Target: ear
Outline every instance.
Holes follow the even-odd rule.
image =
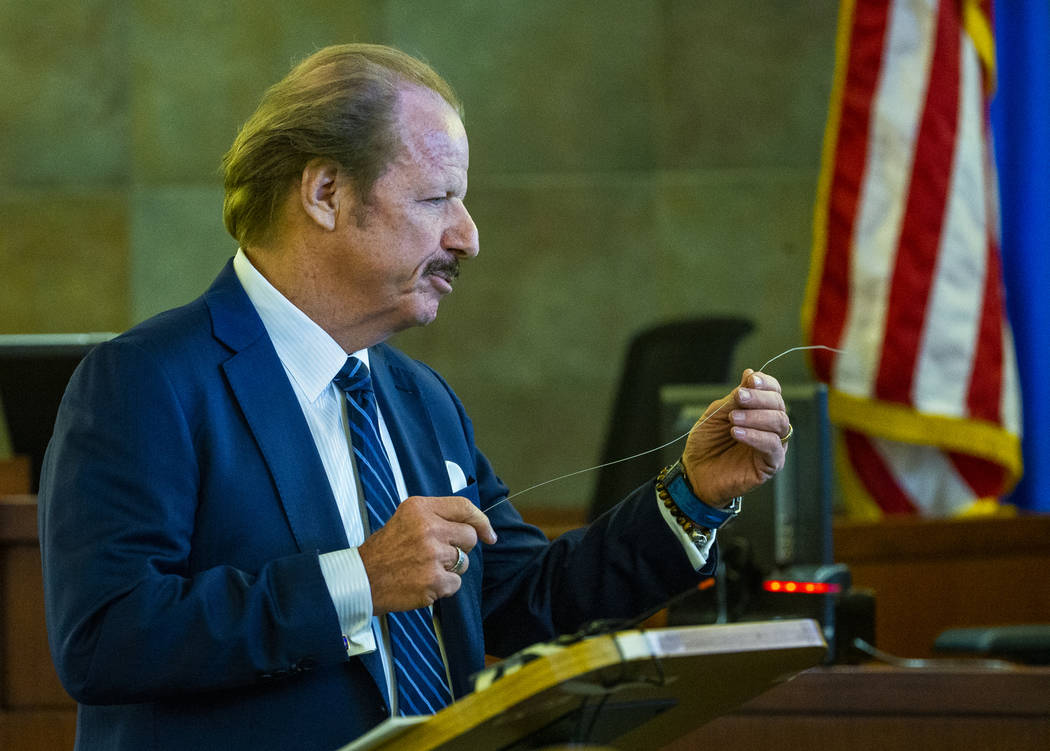
[[[339,165],[329,160],[317,158],[307,163],[302,173],[300,187],[300,201],[305,212],[314,222],[327,231],[331,231],[335,229],[340,211],[340,201],[345,198],[344,192],[337,190],[342,180]]]

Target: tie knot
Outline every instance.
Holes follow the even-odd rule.
[[[344,365],[333,379],[336,386],[347,394],[364,391],[373,391],[368,366],[360,359],[350,355]]]

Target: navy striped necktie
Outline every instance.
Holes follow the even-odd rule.
[[[347,395],[347,413],[354,459],[368,514],[371,531],[375,532],[392,516],[399,502],[393,474],[379,434],[375,397],[367,364],[351,355],[333,381]],[[433,618],[429,607],[411,611],[387,613],[387,618],[397,686],[398,714],[413,715],[434,713],[450,703],[452,698],[434,628]]]

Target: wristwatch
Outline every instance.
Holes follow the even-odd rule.
[[[673,502],[683,514],[699,527],[712,530],[720,528],[739,515],[742,505],[742,496],[736,496],[727,507],[720,509],[712,507],[697,497],[689,483],[682,462],[678,461],[667,470],[662,483]]]

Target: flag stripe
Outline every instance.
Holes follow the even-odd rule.
[[[972,506],[975,499],[974,490],[959,473],[946,452],[934,446],[918,446],[886,440],[878,437],[868,437],[871,443],[877,451],[894,477],[897,485],[908,498],[912,505],[931,515],[943,516]]]
[[[1010,388],[1004,381],[1003,365],[1005,353],[1002,331],[1009,328],[1005,313],[1005,303],[1002,286],[1002,271],[1000,253],[996,234],[988,230],[985,243],[988,272],[984,281],[984,307],[981,313],[981,324],[976,341],[975,364],[975,376],[970,385],[967,401],[970,414],[976,418],[997,421],[1002,419],[1002,400],[1000,396],[1004,388]],[[985,171],[986,182],[995,182],[994,164],[986,150],[981,163]],[[982,131],[986,134],[985,143],[989,143],[987,117],[981,117]],[[989,201],[996,200],[996,193],[992,192]]]
[[[908,497],[898,485],[893,475],[867,437],[854,431],[844,431],[844,437],[849,458],[857,476],[872,498],[876,499],[880,507],[887,513],[913,513],[915,509]]]
[[[999,257],[993,243],[989,243],[988,264],[992,272],[986,275],[984,287],[984,303],[974,362],[975,366],[975,376],[971,382],[967,400],[970,415],[979,419],[999,421],[1001,402],[1000,396],[1003,386],[1002,373],[1003,351],[1002,329],[1005,324],[1003,313],[1004,303],[1000,284],[1001,276]]]
[[[1004,469],[1000,466],[974,456],[951,451],[948,455],[954,467],[970,488],[974,498],[985,498],[994,497],[1000,492],[1006,478]]]
[[[915,370],[912,402],[917,409],[930,413],[961,418],[967,417],[966,396],[973,378],[975,344],[979,323],[973,294],[987,274],[986,245],[988,214],[984,197],[986,183],[984,175],[981,121],[981,74],[973,46],[962,44],[961,49],[960,88],[958,127],[944,227],[938,252],[937,267],[932,279],[924,333]]]
[[[870,146],[853,245],[840,249],[851,254],[851,298],[845,333],[841,347],[846,352],[837,359],[833,379],[840,387],[859,395],[871,397],[884,339],[889,283],[898,244],[924,98],[924,87],[912,85],[902,86],[902,81],[914,84],[915,70],[928,71],[935,33],[932,17],[912,15],[909,4],[893,3],[884,53],[883,71],[878,90],[869,138]]]
[[[849,247],[854,230],[853,226],[867,155],[867,136],[874,93],[880,78],[883,45],[888,18],[889,2],[877,2],[854,5],[846,82],[841,103],[839,130],[846,137],[839,137],[834,155],[826,230],[826,247],[831,248]],[[824,253],[823,277],[819,290],[811,337],[812,342],[836,347],[840,341],[846,318],[850,282],[849,255],[844,253]],[[833,354],[825,349],[811,353],[818,373],[825,381],[830,378]]]
[[[957,130],[959,91],[958,24],[957,5],[943,1],[939,6],[924,106],[918,131],[910,182],[888,294],[884,343],[874,389],[877,398],[903,403],[911,403],[913,381],[920,340],[925,327],[925,315],[940,244]]]

